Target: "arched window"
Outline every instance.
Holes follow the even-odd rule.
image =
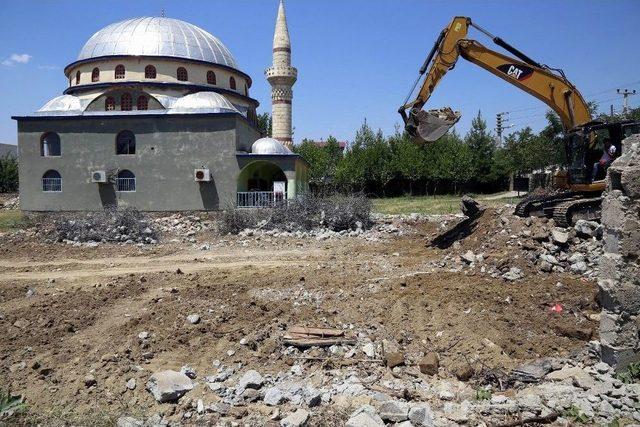
[[[132,131],[127,130],[123,130],[117,134],[116,139],[116,155],[130,155],[135,154],[135,150],[136,146],[135,141],[135,136]]]
[[[120,64],[115,67],[115,79],[124,79],[125,77],[125,69],[124,65]]]
[[[117,188],[118,192],[136,192],[136,181],[135,174],[128,170],[123,170],[118,172],[116,180]]]
[[[236,89],[236,82],[234,77],[232,77],[234,76],[230,77],[230,88],[234,90]]]
[[[177,69],[177,80],[182,81],[187,81],[188,79],[188,75],[187,71],[184,67],[180,67],[178,68]]]
[[[121,96],[121,111],[131,111],[132,109],[132,98],[131,94],[127,93],[123,93]]]
[[[147,110],[148,108],[148,99],[146,96],[142,95],[137,97],[137,110]]]
[[[216,83],[216,76],[214,72],[214,71],[209,70],[207,73],[207,83],[213,85],[217,84]]]
[[[48,157],[61,155],[61,149],[60,138],[58,134],[54,132],[48,132],[43,134],[41,138],[41,156]]]
[[[105,111],[114,111],[115,109],[116,102],[114,97],[110,96],[105,99]]]
[[[54,170],[48,170],[43,174],[42,179],[42,192],[62,192],[61,187],[62,188],[61,184],[62,180],[60,173]]]
[[[81,74],[79,70],[76,73],[76,85],[80,84]]]
[[[98,69],[97,67],[92,70],[92,74],[91,81],[94,82],[99,82],[100,72],[99,67]]]
[[[157,75],[157,72],[155,66],[151,65],[147,65],[145,68],[145,78],[150,79],[155,79]]]

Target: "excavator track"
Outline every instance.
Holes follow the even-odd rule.
[[[597,196],[596,198],[580,199],[566,201],[556,205],[553,209],[553,218],[556,224],[561,227],[572,227],[578,219],[595,220],[599,220],[601,215],[600,210],[602,198]]]
[[[538,195],[528,196],[517,204],[515,209],[514,214],[521,217],[527,217],[531,215],[544,216],[544,208],[557,201],[564,201],[575,196],[574,193],[567,192],[554,195]]]

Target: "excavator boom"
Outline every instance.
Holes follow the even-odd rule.
[[[472,22],[469,17],[455,17],[441,33],[420,71],[420,76],[426,75],[416,98],[412,101],[408,102],[413,90],[399,111],[405,123],[406,131],[424,141],[435,141],[460,119],[460,113],[447,108],[425,111],[421,110],[445,74],[454,67],[460,56],[546,103],[559,116],[565,131],[571,131],[591,121],[591,116],[586,103],[578,91],[564,76],[561,71],[552,69],[536,62],[520,51]],[[497,45],[502,47],[517,58],[511,57],[487,48],[475,40],[466,39],[470,25],[491,38]]]

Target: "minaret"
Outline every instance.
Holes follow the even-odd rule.
[[[274,36],[273,47],[273,65],[264,72],[268,81],[272,87],[272,137],[283,143],[286,147],[291,148],[293,144],[292,135],[292,100],[293,96],[292,87],[297,79],[297,69],[291,66],[291,44],[286,19],[284,5],[284,1],[280,0]]]

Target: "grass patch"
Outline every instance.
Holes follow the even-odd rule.
[[[4,211],[0,210],[0,232],[12,231],[28,227],[30,222],[26,216],[19,210],[6,210]]]
[[[453,195],[438,195],[436,196],[427,196],[409,197],[409,196],[389,198],[372,199],[373,207],[374,212],[385,214],[409,214],[413,213],[426,214],[451,214],[460,212],[460,202],[461,196]],[[520,199],[515,197],[511,197],[499,199],[486,200],[487,197],[491,197],[496,195],[470,195],[474,198],[484,204],[491,207],[498,207],[507,204],[516,204]]]

